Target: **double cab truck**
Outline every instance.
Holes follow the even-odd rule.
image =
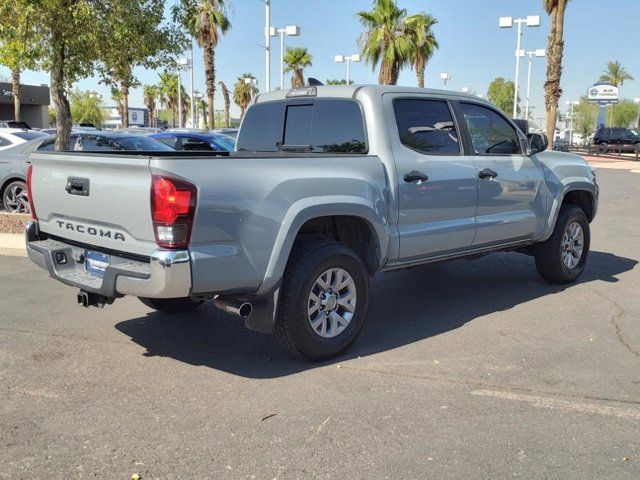
[[[311,360],[329,359],[343,352],[355,341],[365,322],[370,296],[370,277],[380,272],[505,250],[531,254],[540,275],[548,282],[563,284],[575,281],[585,269],[590,243],[590,224],[597,212],[598,190],[595,171],[578,155],[546,150],[546,140],[539,134],[526,134],[491,104],[474,96],[444,91],[387,86],[316,86],[257,95],[243,120],[234,153],[172,152],[52,152],[32,154],[27,184],[34,219],[26,229],[28,256],[55,279],[79,289],[78,302],[85,306],[104,306],[125,295],[137,296],[145,305],[162,312],[185,315],[211,299],[218,308],[243,317],[247,328],[273,335],[288,351]]]

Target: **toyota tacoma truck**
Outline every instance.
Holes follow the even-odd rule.
[[[598,187],[594,170],[578,155],[548,151],[543,136],[525,133],[491,104],[476,97],[444,91],[387,86],[314,86],[258,95],[244,116],[234,153],[173,152],[57,152],[33,154],[27,177],[33,220],[26,229],[28,256],[52,277],[79,290],[76,300],[84,306],[102,306],[130,294],[157,311],[184,315],[211,300],[220,308],[243,318],[248,329],[273,334],[288,351],[311,360],[326,360],[343,352],[354,342],[365,322],[370,296],[370,276],[380,272],[505,250],[532,254],[539,274],[548,282],[564,284],[576,280],[585,269],[590,241],[590,224],[597,211]]]

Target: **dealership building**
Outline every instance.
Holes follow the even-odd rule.
[[[50,102],[50,90],[48,86],[44,85],[21,85],[20,97],[21,109],[21,120],[25,122],[34,128],[49,128],[48,109]],[[14,111],[12,87],[12,83],[0,82],[0,120],[14,120]]]

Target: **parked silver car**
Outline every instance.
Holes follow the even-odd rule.
[[[40,152],[53,151],[56,137],[30,130],[29,133],[37,134],[35,138],[4,150],[0,151],[0,197],[4,210],[14,213],[30,213],[27,195],[26,180],[30,154],[36,151]],[[124,150],[137,151],[175,151],[170,147],[151,138],[131,133],[118,133],[98,131],[85,131],[79,130],[72,132],[68,148],[71,151],[120,151]]]

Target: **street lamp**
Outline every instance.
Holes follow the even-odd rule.
[[[281,56],[280,67],[280,84],[281,90],[284,90],[284,36],[300,36],[300,26],[287,26],[282,28],[272,27],[269,28],[269,35],[273,37],[280,35]]]
[[[565,105],[569,106],[570,108],[569,125],[569,142],[570,146],[573,145],[573,117],[574,107],[575,105],[579,105],[580,101],[565,101]]]
[[[471,88],[467,86],[464,86],[461,88],[461,92],[464,93],[471,93]]]
[[[362,57],[358,54],[354,54],[352,55],[336,55],[333,60],[337,63],[346,63],[346,80],[348,86],[350,83],[350,62],[360,62]]]
[[[447,83],[451,78],[450,74],[446,72],[442,72],[440,75],[440,79],[442,79],[444,84],[444,90],[447,90]]]
[[[190,93],[191,97],[190,108],[191,122],[192,128],[195,128],[195,113],[194,90],[194,64],[193,59],[194,61],[194,38],[192,35],[191,39],[190,62]]]
[[[516,65],[515,82],[514,95],[513,118],[516,118],[517,114],[518,93],[519,85],[519,73],[520,57],[525,55],[524,54],[521,49],[522,29],[523,22],[528,27],[540,27],[540,15],[530,15],[525,18],[501,17],[499,19],[499,28],[512,28],[513,23],[517,23],[518,27],[517,34],[517,45],[515,53],[516,59]]]
[[[254,78],[250,77],[245,77],[244,79],[244,83],[250,85],[252,99],[255,98],[257,88],[258,84],[258,80]]]
[[[529,118],[530,102],[530,84],[531,80],[532,58],[533,56],[540,57],[545,57],[546,53],[545,49],[538,49],[534,50],[525,52],[528,58],[527,88],[526,93],[525,120]]]
[[[266,39],[265,52],[266,73],[265,78],[265,91],[269,92],[271,88],[270,77],[270,56],[271,52],[270,43],[271,34],[270,19],[270,0],[262,0],[265,4],[265,21],[265,35]]]
[[[188,58],[179,58],[177,61],[177,66],[178,74],[177,72],[178,82],[178,127],[182,128],[182,123],[181,106],[182,108],[181,102],[182,98],[181,97],[181,70],[188,68],[191,63]]]

